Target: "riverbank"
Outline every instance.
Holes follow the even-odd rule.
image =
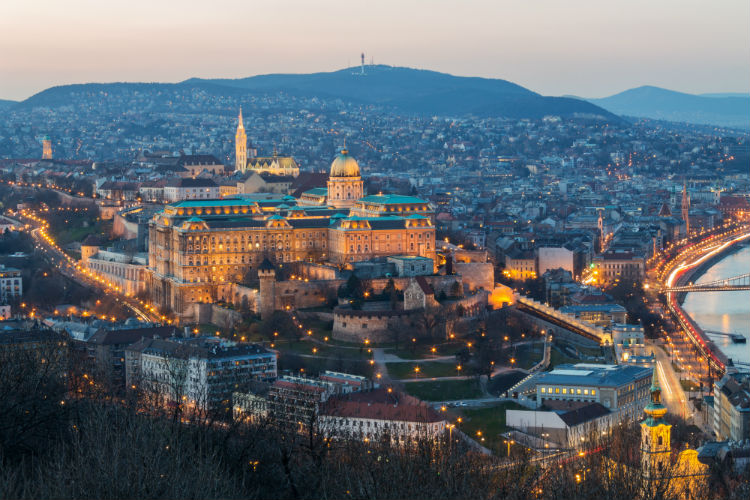
[[[700,328],[709,332],[719,332],[743,335],[747,339],[745,344],[733,342],[730,337],[722,335],[707,334],[721,352],[736,362],[750,362],[750,291],[723,291],[719,292],[708,292],[688,293],[681,307]],[[745,246],[730,253],[723,254],[723,258],[716,262],[702,273],[695,283],[714,281],[750,272],[750,246]]]
[[[750,247],[750,242],[743,241],[730,246],[724,251],[711,257],[696,267],[687,271],[676,280],[675,286],[681,286],[691,282],[695,283],[699,280],[713,267],[723,260],[738,252]],[[683,304],[687,295],[689,292],[682,292],[677,295],[677,300],[679,304]]]

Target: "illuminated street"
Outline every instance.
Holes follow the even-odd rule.
[[[20,214],[33,226],[37,226],[30,233],[45,256],[58,270],[63,275],[87,287],[95,289],[115,299],[133,312],[139,320],[159,323],[165,321],[171,324],[171,320],[159,315],[154,307],[133,297],[128,297],[121,293],[116,285],[105,280],[79,265],[76,261],[64,252],[48,232],[49,225],[43,218],[32,212],[25,211]]]

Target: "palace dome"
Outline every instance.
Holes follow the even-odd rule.
[[[338,154],[331,164],[330,177],[360,177],[360,171],[358,163],[353,157],[349,155],[347,150],[343,149],[340,154]]]

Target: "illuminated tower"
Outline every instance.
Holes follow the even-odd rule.
[[[328,204],[337,208],[351,208],[357,200],[363,197],[363,183],[360,173],[360,169],[356,160],[348,154],[348,150],[344,148],[336,157],[332,163],[329,178],[327,185],[328,191],[327,196],[328,200]]]
[[[42,140],[43,152],[42,159],[52,160],[52,143],[49,135],[45,135]]]
[[[597,223],[599,232],[600,240],[600,250],[603,250],[604,242],[604,233],[603,214],[603,210],[599,209],[601,210],[598,210],[598,219]]]
[[[686,233],[689,237],[690,231],[689,215],[690,203],[690,199],[686,187],[686,183],[684,183],[683,186],[681,207],[683,220],[685,221]]]
[[[666,474],[669,462],[671,447],[671,425],[666,423],[664,417],[668,409],[661,403],[661,391],[657,376],[656,368],[654,368],[651,389],[651,400],[644,410],[646,417],[641,424],[641,458],[642,472],[645,478],[654,479]]]
[[[236,152],[235,159],[235,170],[244,172],[247,166],[247,136],[244,127],[241,107],[240,107],[238,119],[238,124],[235,139]]]

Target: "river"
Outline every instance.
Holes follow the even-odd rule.
[[[728,337],[708,334],[728,357],[741,362],[750,362],[750,291],[732,291],[730,292],[704,292],[688,293],[683,304],[683,309],[705,330],[742,334],[749,341],[745,344],[736,344]],[[708,269],[695,283],[697,284],[726,278],[750,272],[750,245],[727,256]]]

